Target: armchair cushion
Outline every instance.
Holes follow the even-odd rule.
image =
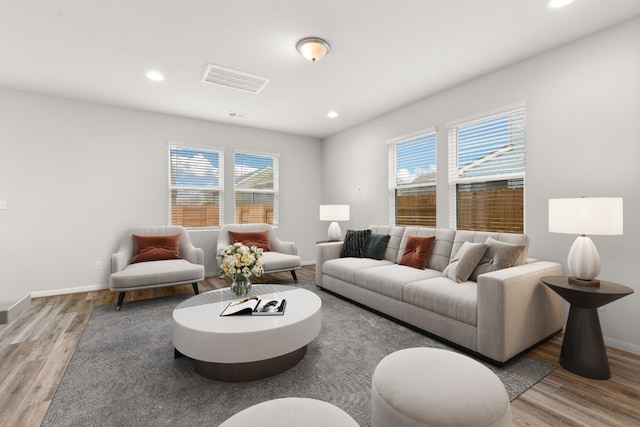
[[[231,243],[239,242],[246,246],[255,246],[260,249],[263,249],[263,251],[271,251],[269,236],[268,230],[258,231],[249,231],[245,232],[233,231],[229,230],[229,239]]]
[[[179,247],[180,233],[176,234],[156,235],[142,235],[132,234],[134,241],[135,253],[131,261],[131,264],[141,262],[163,260],[176,259],[180,259]]]
[[[183,259],[153,261],[130,264],[122,271],[111,274],[110,279],[110,290],[130,290],[148,287],[154,287],[185,283],[190,283],[202,280],[204,276],[204,266],[197,264],[193,264]]]

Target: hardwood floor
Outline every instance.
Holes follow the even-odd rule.
[[[31,307],[12,323],[0,326],[0,426],[36,426],[40,425],[94,307],[106,304],[115,305],[118,294],[104,290],[33,299]],[[553,372],[511,403],[515,426],[640,426],[640,356],[609,348],[608,351],[612,376],[610,380],[593,380],[575,375],[559,366],[558,361],[563,334],[558,335],[529,353],[533,357],[546,361],[558,367]],[[126,301],[193,292],[190,284],[181,287],[164,288],[128,293],[123,307],[126,311]],[[306,266],[298,271],[299,283],[315,283],[315,266]],[[200,284],[201,291],[229,286],[224,280],[209,278]],[[291,283],[290,273],[280,273],[261,278],[262,282]]]

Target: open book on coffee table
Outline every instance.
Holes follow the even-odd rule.
[[[243,299],[230,302],[220,315],[222,316],[243,315],[283,315],[286,307],[286,299],[261,299],[256,296],[251,296]]]

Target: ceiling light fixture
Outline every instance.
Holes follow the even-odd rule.
[[[574,1],[575,0],[549,0],[548,4],[548,8],[556,9],[557,8],[561,8],[568,5]]]
[[[332,118],[336,118],[338,117],[338,113],[335,111],[330,111],[329,113],[328,111],[327,117]]]
[[[151,80],[154,81],[159,82],[164,80],[165,78],[160,72],[153,70],[148,72],[147,71],[146,77]]]
[[[297,43],[296,48],[300,53],[303,57],[312,62],[315,62],[320,60],[329,52],[330,48],[329,44],[324,40],[320,38],[314,37],[309,37],[301,40]]]

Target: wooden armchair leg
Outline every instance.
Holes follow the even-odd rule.
[[[193,289],[195,294],[198,295],[199,293],[198,284],[199,283],[196,282],[192,283]]]
[[[295,270],[291,270],[291,274],[295,283],[299,283],[298,282],[297,276]]]
[[[120,311],[126,292],[120,292],[118,298],[117,304],[116,307],[116,311]]]

